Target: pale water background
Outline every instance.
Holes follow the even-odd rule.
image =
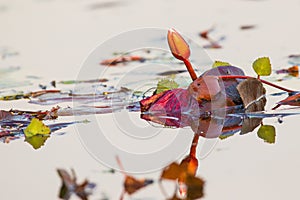
[[[216,30],[211,37],[226,36],[226,40],[222,41],[223,49],[206,50],[212,60],[224,60],[241,67],[250,75],[254,75],[250,66],[254,59],[261,56],[269,56],[275,69],[288,66],[287,55],[299,53],[299,38],[300,24],[299,20],[300,0],[283,1],[279,0],[249,1],[238,0],[188,1],[171,0],[161,1],[156,0],[114,1],[113,7],[102,7],[101,3],[110,1],[82,0],[0,0],[0,46],[6,46],[20,54],[1,61],[1,66],[20,66],[22,70],[10,76],[15,79],[31,75],[41,76],[43,81],[76,79],[82,63],[92,49],[112,36],[131,29],[147,27],[175,28],[202,45],[207,43],[198,37],[198,33],[215,25]],[[250,199],[295,199],[299,197],[298,186],[300,175],[299,143],[300,135],[298,128],[299,116],[285,118],[283,124],[279,124],[276,119],[263,120],[266,124],[270,123],[277,127],[276,145],[266,144],[253,133],[242,136],[235,136],[220,142],[209,156],[200,162],[198,174],[206,180],[205,199]],[[76,132],[74,126],[61,130],[67,134],[51,137],[40,150],[35,151],[20,139],[7,144],[0,144],[2,159],[1,164],[0,199],[56,199],[61,182],[56,173],[55,168],[74,168],[79,179],[87,177],[98,186],[91,199],[100,199],[103,192],[111,199],[118,199],[122,190],[123,175],[118,173],[113,175],[101,173],[106,168],[93,159],[84,149]],[[156,183],[133,195],[131,199],[164,199]],[[1,109],[42,109],[38,106],[13,101],[1,103]],[[279,83],[284,86],[300,90],[299,80],[295,79]],[[242,32],[238,26],[254,24],[257,28]],[[158,177],[159,173],[141,175],[137,177]],[[266,88],[271,92],[276,90]]]

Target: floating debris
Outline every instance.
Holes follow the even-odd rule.
[[[250,30],[256,28],[256,25],[242,25],[241,27],[240,25],[240,30]]]
[[[81,183],[77,183],[77,178],[74,170],[72,168],[71,170],[71,174],[69,174],[66,170],[62,169],[57,169],[57,172],[62,181],[62,185],[60,189],[58,197],[61,199],[65,200],[69,200],[72,195],[74,194],[80,198],[82,200],[88,200],[88,198],[92,193],[94,189],[96,186],[96,184],[94,183],[89,182],[87,179],[85,180]]]

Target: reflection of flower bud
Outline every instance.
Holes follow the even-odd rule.
[[[219,119],[211,117],[207,117],[209,118],[199,118],[199,119],[198,123],[192,125],[191,127],[194,132],[194,133],[199,134],[204,137],[207,138],[215,138],[219,137],[222,133],[222,130],[224,126],[224,119]]]

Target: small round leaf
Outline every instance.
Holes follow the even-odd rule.
[[[253,66],[254,71],[260,76],[268,76],[270,75],[272,70],[270,60],[268,57],[261,57],[263,58],[258,58],[258,59],[254,61]]]

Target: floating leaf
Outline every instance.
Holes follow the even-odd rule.
[[[237,86],[238,92],[239,92],[244,104],[245,112],[252,112],[263,111],[266,104],[266,100],[265,95],[266,91],[262,84],[258,79],[252,78],[246,80],[242,82]],[[260,118],[247,118],[243,120],[243,122],[240,134],[245,134],[251,132],[261,123],[262,119]]]
[[[40,147],[44,145],[45,141],[51,136],[49,135],[42,135],[38,134],[40,135],[35,135],[30,137],[26,137],[25,140],[27,142],[35,149],[39,149]]]
[[[215,61],[212,66],[212,68],[215,68],[221,66],[231,66],[231,64],[227,62],[217,61]]]
[[[205,48],[214,49],[218,49],[223,47],[219,44],[219,41],[226,39],[224,38],[226,37],[222,36],[217,40],[212,39],[209,35],[209,33],[213,32],[214,30],[214,28],[210,28],[210,29],[200,32],[199,35],[200,37],[208,41],[209,43],[209,44],[202,46]]]
[[[159,81],[157,85],[157,88],[156,93],[158,94],[165,91],[177,88],[180,86],[172,79],[163,79]]]
[[[300,93],[296,93],[277,103],[279,105],[285,105],[296,106],[300,106]]]
[[[269,76],[271,73],[272,72],[270,60],[268,57],[264,57],[260,58],[257,58],[259,59],[255,60],[252,66],[255,72],[260,76]]]
[[[60,84],[72,84],[87,83],[99,83],[106,82],[109,80],[104,78],[103,79],[99,79],[85,80],[71,80],[59,81]]]
[[[123,55],[125,56],[120,56],[115,58],[104,60],[101,62],[99,63],[102,65],[111,66],[115,66],[119,64],[127,64],[125,63],[136,61],[143,62],[147,59],[146,58],[139,56],[135,55],[131,55],[127,56]]]
[[[200,32],[199,35],[201,38],[209,40],[207,39],[209,39],[208,34],[213,31],[214,31],[214,27],[210,28],[210,29]]]
[[[24,131],[24,133],[26,137],[27,139],[27,137],[31,137],[39,134],[41,135],[45,135],[50,134],[50,130],[51,131],[49,127],[45,125],[44,124],[43,122],[36,118],[33,118],[30,123]]]
[[[296,65],[293,66],[286,69],[284,69],[276,70],[276,73],[279,74],[287,74],[294,77],[298,77],[299,75],[299,67]]]
[[[258,137],[264,140],[265,142],[273,144],[274,142],[275,144],[276,131],[274,126],[270,125],[262,125],[259,129],[257,133]]]
[[[243,30],[248,30],[253,29],[257,26],[253,25],[244,25],[240,26],[240,29]]]
[[[169,29],[167,37],[169,46],[172,53],[174,57],[178,59],[183,61],[188,59],[190,55],[190,50],[189,46],[180,34],[174,29]]]

